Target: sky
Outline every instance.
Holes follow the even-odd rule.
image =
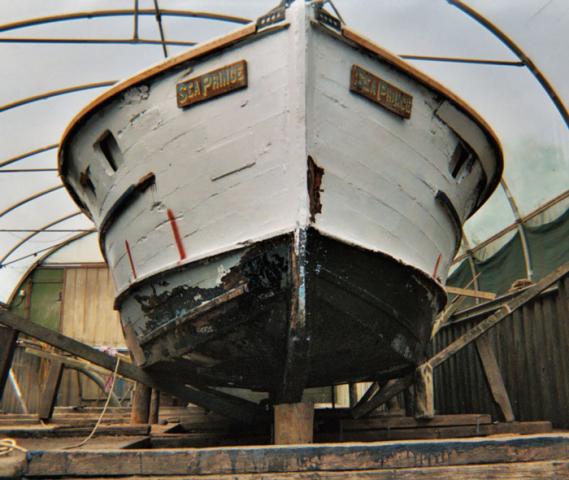
[[[415,65],[459,94],[486,118],[501,139],[506,159],[505,178],[522,213],[526,214],[569,188],[569,137],[567,127],[537,81],[526,68],[413,61]],[[445,0],[335,0],[335,4],[348,25],[396,54],[462,57],[501,60],[518,60],[494,35]],[[0,106],[43,92],[86,83],[119,80],[163,59],[161,46],[142,45],[76,45],[9,43],[0,41]],[[569,105],[569,52],[569,0],[467,0],[471,5],[509,34],[527,53],[547,76],[565,102]],[[104,90],[94,89],[53,98],[12,109],[0,109],[0,164],[19,154],[57,142],[65,126],[81,107]],[[57,23],[0,32],[0,39],[30,37],[130,38],[134,29],[132,16]],[[0,167],[0,213],[31,193],[60,185],[57,172],[1,173],[7,169],[55,168],[55,149],[6,167]],[[133,0],[61,0],[49,2],[42,0],[20,0],[4,3],[0,16],[0,24],[60,13],[133,7]],[[63,190],[57,190],[36,201],[0,217],[0,230],[38,228],[78,210]],[[216,12],[255,18],[275,6],[277,0],[158,0],[161,8]],[[467,224],[465,230],[473,245],[515,221],[503,191],[499,191]],[[238,28],[236,24],[163,16],[164,30],[168,39],[199,42]],[[0,302],[4,299],[35,256],[0,270]],[[69,236],[70,231],[39,235],[11,255],[11,260],[33,253]],[[159,39],[158,29],[153,16],[140,18],[139,37]],[[0,257],[28,233],[0,231]],[[84,217],[76,216],[58,225],[62,229],[86,229],[92,226]],[[86,244],[83,254],[91,256],[96,241]],[[153,0],[139,0],[140,8],[153,8]],[[170,54],[180,53],[186,47],[170,47]]]

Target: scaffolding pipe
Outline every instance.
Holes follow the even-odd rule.
[[[0,162],[0,167],[4,167],[30,157],[50,150],[57,149],[60,145],[56,143],[57,144],[52,144],[20,154],[7,160]]]
[[[126,16],[131,16],[134,14],[146,16],[155,16],[155,9],[137,9],[135,4],[135,9],[123,9],[105,10],[85,11],[41,17],[8,23],[0,26],[0,32],[5,32],[23,28],[51,23],[88,19],[105,17]],[[196,18],[242,24],[246,24],[252,21],[247,18],[210,12],[183,10],[164,9],[160,12],[165,16],[169,16],[189,18]]]
[[[567,127],[569,127],[569,113],[562,100],[555,90],[553,86],[532,60],[507,34],[478,12],[460,0],[449,0],[447,1],[478,22],[489,31],[511,50],[529,70],[541,85],[561,115]]]
[[[107,81],[83,84],[49,91],[43,93],[28,97],[6,104],[0,106],[0,112],[8,111],[8,110],[29,104],[35,102],[53,97],[77,92],[92,89],[107,87],[115,84],[117,80],[110,80],[112,81]]]
[[[2,265],[6,259],[7,259],[18,249],[25,243],[40,233],[47,231],[52,231],[47,229],[64,222],[83,213],[81,211],[77,211],[73,213],[59,218],[45,225],[39,229],[29,231],[33,232],[29,235],[23,238],[12,247],[0,260],[0,265]]]
[[[14,204],[8,207],[0,213],[0,219],[7,214],[20,207],[36,199],[53,192],[59,190],[63,189],[65,187],[62,185],[58,185],[33,194]]]

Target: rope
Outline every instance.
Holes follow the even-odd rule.
[[[28,450],[22,447],[17,444],[16,440],[9,438],[0,439],[0,456],[7,455],[14,450],[18,450],[24,452]]]
[[[91,432],[84,440],[77,444],[66,447],[63,449],[69,449],[78,448],[86,444],[93,437],[99,426],[106,412],[112,397],[113,392],[118,370],[120,363],[120,358],[117,354],[117,361],[113,373],[112,377],[112,381],[106,401],[102,411],[96,423]]]

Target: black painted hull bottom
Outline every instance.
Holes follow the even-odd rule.
[[[305,329],[298,340],[309,348],[299,348],[299,366],[305,374],[305,388],[357,381],[384,380],[401,376],[411,371],[424,358],[434,316],[444,306],[445,296],[440,286],[420,272],[380,253],[374,253],[323,236],[312,228],[302,234],[305,254],[298,255],[293,235],[282,236],[243,248],[239,263],[231,268],[215,288],[196,290],[195,286],[186,285],[161,294],[159,299],[149,299],[147,292],[156,290],[193,269],[202,268],[217,272],[231,254],[224,254],[153,278],[123,301],[121,316],[129,345],[134,352],[136,360],[152,374],[171,381],[206,386],[239,387],[274,393],[282,389],[286,368],[294,375],[294,356],[287,358],[287,351],[295,344],[289,341],[289,325],[292,313],[301,311],[296,300],[305,296]],[[300,261],[300,274],[305,285],[294,275]],[[132,322],[137,314],[144,319],[137,318],[137,334]],[[192,294],[182,296],[180,288]],[[148,326],[141,331],[140,324]]]

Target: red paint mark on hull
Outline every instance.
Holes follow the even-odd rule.
[[[128,240],[125,240],[125,245],[127,254],[132,272],[134,279],[138,278],[137,277],[137,274],[132,255],[130,247]]]
[[[172,210],[168,208],[167,212],[168,216],[170,222],[174,237],[178,249],[180,260],[184,260],[186,257],[186,253],[184,245],[183,245],[177,222],[174,214]]]
[[[442,257],[442,254],[439,254],[439,255],[436,262],[435,267],[433,272],[432,277],[436,279],[438,271]]]

